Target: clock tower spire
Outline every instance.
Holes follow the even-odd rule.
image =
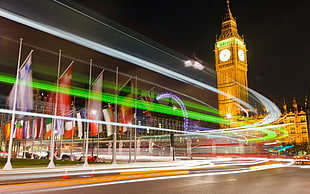
[[[248,87],[247,74],[248,69],[247,68],[246,45],[243,38],[239,35],[237,25],[236,18],[232,14],[230,7],[230,2],[227,0],[226,3],[226,11],[223,18],[221,28],[221,34],[216,38],[214,53],[215,51],[215,64],[217,75],[217,85],[219,90],[227,94],[227,95],[218,94],[218,105],[220,116],[225,117],[229,115],[230,119],[233,119],[242,115],[243,115],[241,106],[241,104],[233,99],[238,98],[246,102],[248,101],[248,92],[246,88]]]
[[[218,39],[219,40],[225,39],[229,37],[235,37],[241,39],[240,35],[238,33],[237,25],[236,20],[233,16],[231,12],[230,7],[229,0],[226,1],[227,5],[225,15],[224,15],[222,23],[222,27],[221,34]]]

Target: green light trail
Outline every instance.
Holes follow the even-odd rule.
[[[166,105],[134,99],[130,97],[117,96],[118,100],[118,105],[128,106],[131,107],[135,107],[139,109],[148,110],[155,112],[167,114],[176,116],[183,117],[182,109],[173,109],[173,107]],[[187,110],[189,118],[215,123],[227,124],[232,122],[236,122],[223,118],[214,116],[192,111],[191,110]],[[69,92],[64,89],[59,88],[59,92],[68,93],[73,96],[79,97],[87,99],[89,96],[89,90],[87,89],[72,86]],[[56,87],[55,83],[39,80],[33,79],[32,87],[37,88],[42,90],[56,92]],[[266,136],[262,137],[247,139],[247,141],[259,141],[275,139],[277,137],[277,133],[271,130],[265,129],[255,128],[253,129],[258,130],[266,134]],[[92,99],[97,100],[109,103],[114,103],[116,97],[114,94],[106,93],[102,93],[102,95],[93,95],[89,97]],[[11,84],[15,84],[15,78],[1,73],[0,76],[0,82]],[[207,109],[211,112],[215,113],[218,112],[210,108],[190,102],[187,103],[187,104],[197,109],[202,110]],[[277,138],[282,138],[287,136],[289,134],[283,129],[284,135]],[[131,89],[127,88],[127,93],[131,92]],[[238,124],[242,124],[239,121]],[[244,139],[239,141],[245,141]]]
[[[150,102],[146,102],[139,100],[134,99],[129,97],[117,96],[118,100],[118,105],[122,105],[132,107],[136,106],[139,109],[147,110],[176,116],[183,117],[183,112],[179,109],[173,110],[173,108],[169,106]],[[228,120],[218,117],[201,113],[193,112],[188,110],[189,118],[201,120],[210,122],[215,123],[229,122]],[[60,93],[69,93],[70,95],[87,99],[89,96],[89,91],[90,90],[72,86],[69,92],[66,90],[60,87],[59,90]],[[56,85],[50,82],[33,79],[32,87],[48,91],[56,92]],[[96,100],[98,100],[109,103],[115,103],[115,94],[104,93],[101,95],[91,95],[90,98]],[[15,82],[15,78],[6,75],[2,73],[0,76],[0,81],[5,83],[14,84]],[[196,106],[202,108],[204,106]],[[132,90],[127,89],[128,92]]]

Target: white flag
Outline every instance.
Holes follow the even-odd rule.
[[[81,117],[81,113],[79,112],[75,115],[77,115],[77,119],[78,119],[77,123],[78,131],[78,136],[79,138],[83,136],[83,127],[81,119],[80,121]]]
[[[14,94],[15,88],[16,87],[18,88],[17,89],[16,110],[25,111],[31,111],[33,108],[33,99],[32,78],[32,72],[31,68],[32,58],[32,52],[31,52],[26,59],[25,64],[19,71],[18,84],[15,83],[10,93],[9,98],[9,109],[13,109]]]
[[[104,118],[106,122],[113,122],[113,115],[112,115],[113,113],[111,109],[109,108],[101,110],[103,111]],[[107,132],[107,136],[111,136],[113,133],[111,124],[106,124]]]

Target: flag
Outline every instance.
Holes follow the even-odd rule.
[[[56,115],[61,116],[69,116],[71,113],[71,97],[70,92],[72,73],[72,62],[67,68],[64,72],[62,76],[60,76],[59,81],[59,89],[57,95],[57,110]],[[64,120],[62,119],[56,119],[55,133],[54,134],[59,137],[64,135]]]
[[[31,120],[26,120],[28,121],[24,121],[23,130],[24,133],[23,136],[24,139],[29,139],[31,136],[32,128],[32,124]]]
[[[85,126],[89,124],[88,123],[80,121],[78,121],[78,137],[80,137],[80,138],[84,136],[84,137],[86,136],[85,131],[87,130],[85,130],[87,126]],[[77,114],[77,118],[83,119],[87,119],[86,111],[87,110],[83,109],[79,111],[79,114]]]
[[[43,128],[42,124],[43,120],[43,118],[37,118],[33,120],[32,121],[32,137],[33,139],[37,139],[41,137],[42,137],[42,131],[41,127]]]
[[[53,115],[55,114],[54,111],[56,99],[56,94],[57,93],[50,91],[47,95],[45,106],[45,113],[48,114]],[[45,118],[42,124],[45,128],[45,138],[48,139],[51,137],[51,132],[53,127],[52,118]],[[43,136],[43,132],[42,130],[42,134]]]
[[[55,119],[56,124],[55,126],[54,135],[60,137],[64,135],[64,120],[62,119]]]
[[[27,129],[28,121],[24,121],[23,130],[23,138],[26,139],[27,137]]]
[[[103,113],[105,121],[108,122],[114,122],[114,120],[112,107],[109,103],[108,108],[104,109],[103,108]],[[107,132],[107,136],[111,136],[113,134],[112,125],[110,124],[106,124]]]
[[[9,109],[13,109],[15,87],[17,87],[16,109],[16,110],[25,111],[31,111],[33,108],[33,99],[32,78],[32,72],[31,68],[32,58],[32,52],[31,52],[26,59],[24,63],[25,65],[21,67],[22,68],[18,70],[19,72],[18,82],[14,84],[12,89],[10,93],[8,101],[9,101]]]
[[[37,119],[41,121],[37,121],[37,125],[39,129],[38,135],[37,138],[42,138],[43,137],[44,127],[45,119],[43,118],[39,118]]]
[[[17,123],[16,121],[13,127],[13,133],[12,137],[15,138],[16,138],[16,123]]]
[[[81,120],[79,120],[77,121],[78,135],[77,135],[80,139],[83,135],[83,124]],[[81,119],[81,114],[79,111],[77,114],[77,119]]]
[[[71,97],[70,92],[72,73],[72,67],[71,63],[63,74],[59,79],[59,88],[57,100],[57,115],[64,116],[68,116],[71,112]]]
[[[46,131],[46,139],[49,139],[51,136],[51,132],[53,127],[52,118],[47,118],[45,119]]]
[[[103,71],[102,71],[94,82],[91,88],[91,98],[89,104],[88,113],[90,121],[91,120],[97,120],[97,121],[101,120],[102,116],[102,100],[101,102],[102,96],[102,87],[103,75]],[[101,125],[97,123],[92,123],[91,121],[90,126],[90,136],[94,136],[98,135],[98,133],[102,131],[102,125]]]
[[[24,136],[23,131],[23,122],[24,124],[23,120],[21,120],[17,122],[16,125],[16,133],[15,131],[16,135],[16,139],[23,139],[23,134]]]
[[[37,119],[33,119],[32,121],[31,119],[31,124],[32,128],[31,129],[32,133],[31,131],[32,137],[32,139],[36,139],[38,131],[37,130]]]
[[[70,138],[74,136],[76,130],[75,121],[73,121],[67,120],[69,121],[65,121],[65,130],[64,137],[66,138]]]
[[[133,104],[132,94],[130,85],[132,84],[129,81],[126,86],[120,91],[120,96],[123,96],[123,98],[120,98],[120,105],[121,103],[120,110],[120,123],[128,124],[132,124],[133,114],[132,106]],[[121,133],[127,132],[128,128],[127,126],[123,126],[122,128],[121,126]]]
[[[65,124],[64,128],[65,126],[64,137],[66,138],[70,138],[74,136],[76,129],[75,121],[71,120],[66,120],[64,126]],[[73,114],[69,115],[72,117],[73,117]]]
[[[11,124],[11,122],[4,124],[4,129],[3,133],[4,131],[4,136],[6,140],[9,140],[10,138]]]

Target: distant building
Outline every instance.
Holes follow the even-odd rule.
[[[304,104],[301,104],[296,101],[296,98],[293,98],[293,100],[291,106],[288,106],[284,100],[281,117],[277,120],[276,124],[288,124],[282,128],[288,132],[288,136],[280,140],[290,144],[300,145],[301,144],[305,144],[309,143],[309,136],[310,138],[309,129],[309,123],[308,118],[309,114],[307,104],[307,99],[306,99]]]

